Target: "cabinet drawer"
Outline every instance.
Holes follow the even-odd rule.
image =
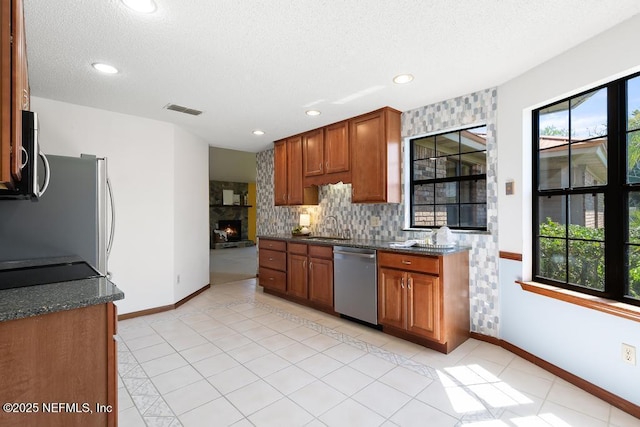
[[[378,265],[405,270],[415,271],[432,274],[439,274],[439,257],[433,256],[407,255],[407,254],[393,253],[378,251]]]
[[[262,248],[267,249],[278,251],[286,251],[286,242],[284,241],[272,240],[264,239],[260,239],[259,242],[259,248],[262,249]]]
[[[309,256],[312,257],[332,259],[333,255],[333,246],[308,245],[308,250]]]
[[[259,266],[282,271],[286,271],[286,253],[282,252],[265,249],[259,249]]]
[[[307,253],[307,244],[299,243],[293,243],[289,242],[287,246],[287,251],[290,253],[304,255],[308,254]]]
[[[287,276],[285,272],[273,270],[268,268],[260,267],[259,270],[259,284],[265,288],[277,290],[284,292],[286,291],[286,278]]]

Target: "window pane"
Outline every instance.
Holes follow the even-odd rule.
[[[627,241],[630,243],[640,244],[640,193],[634,192],[629,194],[628,205],[628,226],[629,234],[627,237]]]
[[[439,156],[455,154],[459,153],[459,132],[454,132],[450,133],[436,136],[436,149]]]
[[[553,189],[568,188],[569,184],[568,163],[568,145],[553,145],[559,142],[553,139],[548,146],[551,147],[539,152],[539,189]],[[543,143],[542,138],[540,143]]]
[[[441,225],[446,225],[450,227],[459,227],[459,206],[456,204],[451,204],[443,206],[446,212],[446,224]]]
[[[460,207],[460,226],[465,227],[486,227],[487,223],[486,208],[486,204],[468,205],[462,204]]]
[[[640,183],[640,130],[627,134],[627,183]]]
[[[414,206],[413,209],[414,226],[424,226],[426,227],[435,225],[434,210],[434,206]]]
[[[444,183],[439,183],[435,184],[435,204],[458,203],[458,182],[446,182]]]
[[[607,135],[607,89],[603,88],[571,99],[571,138],[573,141]]]
[[[627,130],[633,130],[640,129],[640,76],[639,76],[627,81],[627,110],[628,114],[627,121]]]
[[[442,157],[436,159],[436,178],[454,177],[458,176],[457,172],[458,160],[458,156],[451,156],[449,157]]]
[[[473,181],[464,181],[459,183],[460,193],[460,203],[486,203],[486,180],[475,180]]]
[[[554,237],[559,237],[566,238],[566,233],[565,227],[566,225],[566,211],[565,196],[554,196],[550,197],[540,197],[538,200],[539,236]]]
[[[640,300],[640,246],[632,245],[627,248],[628,284],[625,292],[625,296]]]
[[[565,101],[546,108],[539,111],[539,136],[564,137],[568,137],[569,131],[569,101]]]
[[[435,159],[421,159],[413,162],[413,179],[416,180],[435,179],[435,166],[436,162]]]
[[[607,137],[593,139],[585,142],[571,143],[571,187],[575,188],[602,185],[606,185],[607,181]]]
[[[463,153],[479,151],[486,151],[486,126],[481,127],[467,130],[460,131],[460,152]]]
[[[604,226],[604,195],[600,193],[594,194],[582,194],[569,196],[569,219],[570,223],[569,232],[569,238],[592,240],[603,242],[605,233]]]
[[[575,240],[569,240],[569,282],[581,286],[598,290],[604,290],[604,272],[605,268],[604,259],[604,242],[595,242]]]
[[[435,137],[426,137],[418,139],[412,141],[413,145],[413,160],[417,160],[426,159],[430,158],[435,157]]]
[[[460,155],[461,159],[460,176],[486,174],[486,152],[480,152],[479,153],[467,154]]]
[[[443,225],[448,225],[447,218],[448,214],[446,205],[438,205],[434,207],[435,211],[435,225],[438,227],[445,226]]]
[[[539,267],[538,275],[546,278],[563,282],[567,282],[566,273],[566,240],[562,239],[540,238],[539,243],[538,263]]]
[[[434,194],[434,184],[423,184],[421,185],[415,185],[413,189],[414,189],[414,204],[419,205],[428,204],[432,205],[435,201]]]

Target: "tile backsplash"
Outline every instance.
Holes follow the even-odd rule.
[[[404,112],[402,116],[402,137],[405,139],[467,126],[487,124],[487,233],[453,233],[460,244],[470,246],[470,286],[471,330],[482,334],[497,337],[499,324],[497,202],[497,168],[496,127],[497,89],[492,88]],[[257,235],[288,234],[298,223],[300,213],[309,213],[311,217],[311,231],[318,234],[341,232],[347,227],[354,238],[375,238],[383,240],[402,240],[425,237],[426,232],[417,230],[405,230],[405,200],[398,204],[351,204],[351,184],[324,185],[319,188],[319,204],[311,206],[274,206],[273,191],[273,176],[274,172],[273,149],[257,153]],[[334,230],[333,221],[326,221],[327,216],[336,216],[338,230]]]

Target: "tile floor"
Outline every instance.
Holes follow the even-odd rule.
[[[242,281],[215,285],[176,310],[118,322],[119,426],[140,426],[473,426],[477,427],[536,426],[610,426],[623,427],[640,426],[640,421],[501,348],[471,339],[447,356],[353,323],[264,294],[252,278]]]

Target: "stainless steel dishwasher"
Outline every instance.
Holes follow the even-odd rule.
[[[377,326],[377,281],[376,250],[338,246],[334,246],[334,310],[342,315],[372,324]]]

